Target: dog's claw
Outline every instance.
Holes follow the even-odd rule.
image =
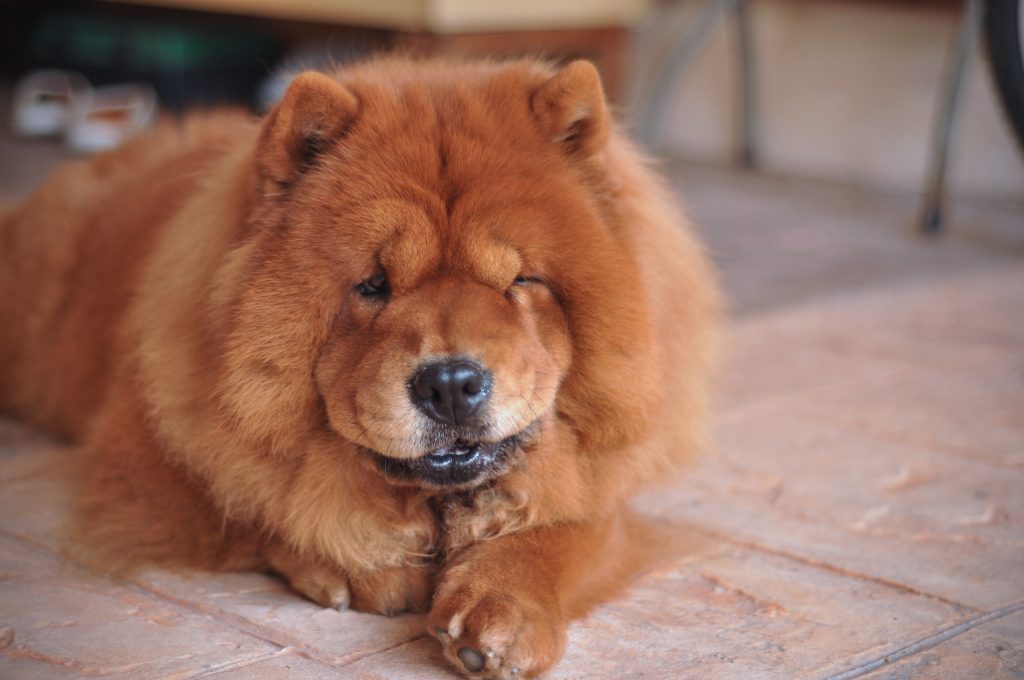
[[[478,672],[483,669],[485,662],[484,656],[478,651],[469,647],[464,647],[458,650],[458,656],[467,670],[473,673]]]

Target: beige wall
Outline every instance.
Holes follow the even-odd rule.
[[[761,79],[760,98],[762,151],[767,169],[792,174],[823,177],[899,190],[918,191],[922,186],[939,85],[958,18],[953,10],[914,5],[818,0],[753,0],[753,27]],[[679,81],[671,97],[672,109],[659,137],[662,151],[702,160],[727,161],[734,147],[735,110],[734,33],[730,24],[728,31],[720,31],[688,76]],[[1024,203],[1024,161],[1000,112],[980,49],[971,67],[961,125],[951,164],[951,188],[956,197]],[[636,72],[644,75],[650,68],[657,44],[679,32],[680,8],[669,5],[640,30],[635,51]],[[687,1],[682,10],[692,12],[695,2]]]

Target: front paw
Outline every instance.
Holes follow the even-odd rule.
[[[566,622],[555,602],[549,601],[537,590],[523,583],[509,584],[494,578],[475,578],[465,564],[446,572],[436,593],[427,628],[442,644],[446,658],[458,669],[470,677],[506,680],[520,680],[534,677],[554,664],[563,655],[566,639]]]
[[[367,572],[347,573],[342,570],[319,563],[286,558],[279,555],[271,562],[271,568],[284,576],[295,590],[322,606],[341,610],[351,608],[360,611],[393,616],[406,611],[424,613],[429,609],[432,587],[432,574],[428,568],[413,566],[386,568]]]

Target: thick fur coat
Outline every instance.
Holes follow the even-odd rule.
[[[406,610],[429,612],[429,627],[456,668],[473,677],[530,677],[554,664],[564,650],[567,621],[615,587],[623,572],[625,500],[640,486],[682,466],[700,448],[718,307],[714,277],[704,254],[661,180],[610,121],[596,70],[584,61],[558,69],[533,61],[469,64],[384,58],[329,74],[303,73],[264,121],[228,113],[200,115],[162,127],[113,153],[68,164],[0,223],[0,409],[81,444],[74,550],[82,559],[118,571],[149,562],[219,569],[265,569],[282,573],[298,591],[322,604],[391,614]]]

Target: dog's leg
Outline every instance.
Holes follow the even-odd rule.
[[[619,516],[595,522],[569,523],[535,528],[474,544],[453,560],[440,575],[428,624],[430,633],[441,641],[447,658],[459,669],[473,677],[510,679],[532,677],[553,665],[564,652],[568,622],[617,585],[624,567],[625,534]]]

